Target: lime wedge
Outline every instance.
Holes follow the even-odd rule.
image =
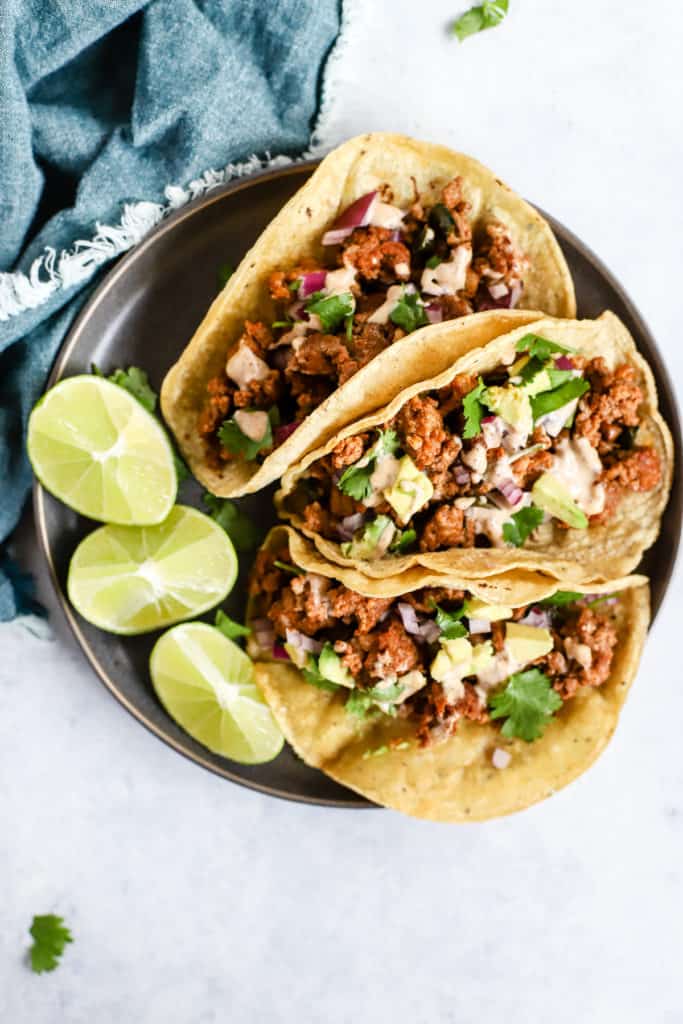
[[[274,759],[282,748],[284,740],[271,712],[254,680],[252,663],[242,649],[212,626],[196,622],[179,625],[163,634],[154,647],[150,659],[150,670],[153,684],[159,699],[173,719],[197,741],[215,753],[245,764],[258,764]]]
[[[78,612],[88,621],[102,629],[119,634],[137,634],[163,627],[200,614],[224,600],[234,585],[238,564],[233,545],[226,533],[210,518],[197,510],[175,505],[166,520],[158,526],[132,527],[109,525],[98,528],[79,544],[70,563],[67,587],[70,600]]]
[[[45,394],[29,417],[27,449],[35,474],[46,489],[70,507],[92,519],[127,525],[157,524],[165,519],[175,501],[177,482],[172,450],[164,430],[155,418],[127,391],[105,379],[93,376],[78,376],[62,381]]]

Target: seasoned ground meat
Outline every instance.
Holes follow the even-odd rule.
[[[454,246],[471,241],[472,231],[469,216],[471,212],[471,206],[464,198],[462,189],[463,181],[461,177],[457,176],[442,189],[442,201],[449,211],[454,221],[454,227],[448,236],[447,241],[450,246]]]
[[[475,262],[475,269],[484,269],[488,266],[494,273],[501,274],[506,284],[512,280],[521,280],[527,268],[527,262],[525,258],[514,246],[509,236],[506,226],[499,221],[491,220],[486,224],[484,229],[486,238],[480,248],[481,255]]]
[[[380,280],[386,283],[394,283],[398,280],[408,280],[410,276],[411,252],[403,243],[392,240],[392,231],[382,227],[369,226],[355,229],[343,244],[340,256],[340,265],[351,265],[357,269],[359,277],[367,281]],[[398,273],[404,266],[405,272]]]
[[[545,472],[551,470],[553,463],[553,458],[548,451],[542,450],[515,460],[512,466],[513,475],[520,487],[526,490],[530,489],[536,479]]]
[[[346,345],[337,336],[315,332],[311,332],[303,337],[297,347],[292,349],[287,361],[285,372],[288,376],[293,372],[319,376],[329,376],[336,380],[340,369],[350,358]]]
[[[367,435],[363,434],[352,436],[344,439],[338,443],[331,453],[331,462],[333,470],[341,470],[359,460],[363,454]]]
[[[261,380],[250,380],[245,389],[235,391],[233,397],[234,404],[238,408],[267,408],[275,405],[283,393],[283,384],[281,371],[274,369],[269,372],[267,377]]]
[[[392,621],[383,629],[359,637],[361,645],[367,652],[364,664],[366,672],[375,679],[382,679],[407,673],[418,663],[419,655],[416,645],[398,621]]]
[[[274,564],[274,556],[270,551],[259,550],[256,556],[249,583],[249,594],[255,596],[265,596],[272,595],[280,589],[283,579],[283,573]],[[283,557],[289,558],[288,550]]]
[[[304,521],[304,528],[313,532],[319,533],[323,535],[327,535],[330,529],[329,522],[329,513],[321,507],[320,502],[314,501],[306,506],[303,513]]]
[[[356,366],[353,372],[355,372],[374,358],[394,341],[400,330],[390,323],[386,324],[369,323],[366,319],[358,317],[354,321],[353,340],[352,338],[353,354]]]
[[[347,516],[353,515],[355,512],[364,510],[364,506],[335,487],[330,492],[329,510],[332,516],[339,520]]]
[[[207,386],[208,398],[199,419],[198,428],[200,436],[205,437],[212,436],[218,427],[227,416],[231,407],[230,389],[225,377],[215,377],[210,380]]]
[[[581,398],[575,420],[574,435],[578,437],[585,436],[591,445],[600,451],[605,451],[604,442],[611,446],[620,434],[623,427],[636,427],[639,421],[638,410],[643,400],[643,392],[638,384],[635,368],[626,364],[618,367],[612,373],[603,358],[597,357],[586,364],[585,375],[591,385],[591,390]]]
[[[302,419],[321,404],[333,389],[333,385],[329,378],[311,376],[296,372],[289,372],[288,381],[291,394],[297,404],[297,418]]]
[[[434,462],[448,436],[444,429],[443,420],[436,399],[416,395],[405,404],[396,417],[396,426],[401,435],[404,449],[413,459],[419,469],[423,469]]]
[[[273,340],[271,331],[262,321],[255,321],[245,320],[244,327],[244,331],[238,343],[243,342],[249,345],[256,354],[263,357],[265,350],[269,348]]]
[[[439,407],[442,417],[446,416],[455,409],[461,406],[463,397],[475,388],[477,384],[477,377],[470,374],[457,374],[450,383],[442,388],[438,391]]]
[[[587,667],[581,666],[574,660],[570,661],[568,675],[561,676],[554,681],[554,688],[564,700],[571,698],[581,686],[599,687],[608,679],[610,671],[615,647],[618,639],[615,625],[589,608],[582,608],[577,617],[571,618],[560,630],[562,636],[570,637],[577,642],[589,648],[591,652],[591,664]]]
[[[311,574],[294,577],[288,587],[282,590],[278,600],[271,605],[267,613],[279,634],[283,636],[288,628],[298,630],[307,635],[314,635],[318,630],[327,628],[333,624],[334,620],[330,610],[330,602],[326,592],[330,586],[330,582],[327,578]]]
[[[355,620],[357,624],[357,631],[358,635],[367,633],[374,628],[384,615],[393,602],[391,599],[365,597],[342,586],[334,590],[330,595],[330,602],[333,615],[348,624]]]
[[[466,531],[464,511],[453,505],[442,505],[434,513],[428,521],[423,531],[419,546],[421,551],[437,551],[445,547],[458,547],[463,545],[466,539]]]
[[[277,270],[269,275],[269,292],[273,301],[291,303],[295,297],[293,291],[287,286],[301,278],[303,274],[325,269],[312,260],[305,260],[287,272]]]
[[[652,447],[644,447],[635,449],[607,468],[603,475],[605,481],[635,492],[641,492],[653,489],[660,483],[662,472],[661,465],[658,453]]]
[[[474,306],[467,298],[456,295],[441,295],[434,300],[439,306],[441,310],[443,320],[451,320],[474,313]]]
[[[433,612],[435,604],[442,604],[446,602],[452,602],[459,605],[465,600],[465,591],[442,587],[433,587],[420,590],[407,594],[400,599],[410,604],[419,612],[426,613]]]
[[[354,639],[350,641],[337,640],[333,645],[335,652],[339,654],[343,665],[347,668],[354,678],[358,678],[362,671],[365,654],[361,649],[358,641]]]
[[[498,653],[503,650],[505,643],[506,630],[504,621],[494,621],[491,625],[491,637],[495,652]]]
[[[441,685],[433,682],[424,689],[422,696],[422,708],[418,722],[417,735],[420,746],[427,747],[436,740],[441,740],[455,733],[458,722],[464,718],[483,723],[489,719],[486,706],[481,702],[472,684],[464,683],[464,696],[453,705],[449,705]]]

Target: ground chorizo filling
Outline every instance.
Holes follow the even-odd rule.
[[[548,720],[583,687],[599,687],[608,680],[617,638],[618,597],[559,592],[539,604],[515,609],[486,603],[464,591],[441,588],[424,588],[397,598],[367,598],[330,579],[298,569],[290,563],[286,545],[279,552],[260,551],[249,586],[258,611],[251,624],[255,640],[265,656],[292,660],[312,686],[344,693],[346,711],[354,715],[385,714],[411,720],[420,745],[428,745],[452,735],[461,719],[500,722],[503,735],[531,741],[541,735]]]
[[[412,397],[393,419],[378,430],[342,440],[330,455],[312,464],[288,501],[289,507],[302,515],[306,528],[340,543],[346,556],[370,561],[390,554],[451,548],[522,546],[544,522],[581,529],[609,520],[625,492],[646,492],[659,485],[662,473],[658,452],[638,439],[644,395],[634,368],[626,363],[611,371],[601,357],[586,361],[579,353],[529,333],[517,342],[517,361],[482,379],[458,374],[446,388]]]
[[[213,465],[237,458],[259,461],[286,439],[315,407],[390,344],[422,326],[492,308],[514,308],[522,295],[527,258],[515,248],[504,225],[492,219],[473,231],[470,206],[463,195],[461,178],[456,178],[443,189],[440,202],[428,207],[417,194],[408,211],[394,206],[389,188],[363,196],[348,208],[322,239],[326,254],[324,263],[307,262],[271,273],[269,288],[277,310],[273,323],[245,321],[242,337],[228,359],[224,373],[210,381],[198,426]]]

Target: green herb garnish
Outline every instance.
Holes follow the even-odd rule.
[[[245,435],[234,418],[226,419],[222,424],[218,432],[218,438],[223,448],[232,455],[241,455],[245,461],[253,461],[259,452],[272,446],[273,441],[271,417],[269,412],[265,434],[260,440],[255,441]],[[253,410],[243,410],[248,412]]]
[[[534,421],[547,414],[567,404],[575,398],[579,397],[591,388],[589,383],[581,377],[575,377],[551,391],[542,392],[530,398],[532,411]]]
[[[583,594],[576,592],[558,590],[553,595],[538,602],[541,606],[548,607],[561,607],[574,602],[582,598]]]
[[[440,265],[444,261],[437,255],[432,255],[426,262],[425,266],[428,268],[433,269]]]
[[[278,560],[274,560],[273,564],[278,568],[284,571],[294,575],[305,575],[305,571],[291,564]]]
[[[317,292],[312,295],[305,308],[308,313],[318,316],[324,331],[329,332],[338,327],[348,316],[353,314],[355,307],[355,299],[350,292],[327,296],[322,292]]]
[[[402,553],[408,549],[417,539],[417,535],[416,530],[412,528],[397,532],[390,545],[389,550],[394,553]]]
[[[321,674],[318,664],[319,659],[309,653],[305,666],[301,671],[306,682],[322,690],[330,692],[335,692],[343,687],[338,684],[326,678]],[[326,641],[321,654],[326,650],[333,651],[332,645]]]
[[[399,441],[397,433],[393,430],[383,431],[379,430],[378,439],[365,456],[359,460],[363,465],[355,464],[348,467],[341,476],[337,486],[344,493],[358,501],[363,502],[372,492],[371,476],[374,471],[377,458],[384,454],[392,454],[399,448]]]
[[[233,274],[235,269],[233,265],[227,262],[220,266],[217,275],[218,286],[221,290]]]
[[[202,500],[207,509],[208,513],[227,533],[238,551],[251,551],[259,545],[261,538],[261,532],[255,524],[253,519],[239,509],[235,502],[229,499],[222,499],[207,492],[203,493]]]
[[[503,524],[503,537],[506,542],[517,547],[522,546],[531,534],[543,520],[544,512],[540,509],[532,505],[522,509],[518,512],[513,514],[510,521]]]
[[[439,606],[435,604],[436,612],[435,621],[443,636],[447,639],[454,639],[466,636],[468,632],[461,620],[467,614],[466,603],[464,603],[456,612],[449,612],[443,609]]]
[[[547,723],[562,704],[561,698],[552,687],[549,678],[538,669],[534,668],[511,675],[504,689],[490,698],[489,708],[492,719],[505,718],[501,731],[505,737],[518,737],[528,742],[535,740],[541,736]]]
[[[368,689],[357,688],[351,691],[345,705],[345,709],[348,713],[357,717],[365,717],[370,711],[374,711],[377,704],[391,704],[397,700],[403,691],[403,687],[398,683],[387,687],[376,686]],[[392,715],[393,709],[384,712]]]
[[[220,609],[216,613],[214,624],[217,629],[230,639],[249,636],[252,632],[250,628],[235,621]]]
[[[48,972],[54,970],[58,965],[66,944],[74,942],[71,933],[64,923],[63,918],[50,914],[34,916],[30,930],[30,934],[34,940],[30,950],[31,969],[36,973]]]
[[[463,407],[465,422],[463,433],[463,438],[468,439],[477,436],[481,431],[481,422],[484,410],[484,406],[482,401],[486,388],[483,381],[480,377],[475,388],[463,397]]]
[[[390,321],[409,333],[429,323],[422,301],[417,292],[408,292],[404,289],[400,299],[389,315]]]
[[[508,0],[485,0],[481,5],[473,7],[462,15],[453,23],[452,31],[460,41],[483,30],[495,27],[501,22],[508,12]]]
[[[151,386],[146,372],[138,367],[131,366],[126,370],[119,368],[115,369],[108,377],[93,363],[90,370],[94,375],[105,378],[129,392],[149,413],[154,413],[157,405],[157,394]]]
[[[564,353],[576,351],[572,349],[533,333],[527,333],[515,344],[515,350],[520,353],[527,352],[530,357],[538,359],[545,363],[553,353]]]

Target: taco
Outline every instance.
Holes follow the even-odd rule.
[[[372,800],[417,817],[446,821],[480,820],[515,812],[552,794],[586,770],[604,748],[612,734],[637,667],[649,620],[649,590],[644,576],[620,579],[587,594],[584,587],[565,589],[557,580],[545,598],[522,604],[512,591],[506,604],[492,602],[492,592],[481,593],[479,584],[445,577],[397,595],[392,580],[368,580],[355,571],[329,565],[283,528],[275,529],[258,555],[251,579],[250,653],[255,660],[256,678],[288,742],[307,763]],[[347,572],[363,590],[350,588]]]
[[[608,312],[595,321],[543,321],[516,330],[459,359],[444,373],[403,390],[383,409],[352,424],[285,474],[276,499],[278,511],[313,540],[323,556],[342,565],[355,565],[373,577],[391,576],[414,566],[478,578],[517,568],[540,569],[576,583],[629,574],[657,535],[670,487],[673,461],[671,436],[659,413],[653,377],[623,324]],[[447,338],[449,323],[432,329]]]
[[[162,390],[162,410],[195,476],[216,495],[229,496],[252,492],[276,480],[290,464],[349,422],[389,401],[396,390],[446,367],[439,349],[430,345],[427,324],[482,313],[481,323],[451,337],[463,352],[512,328],[515,307],[562,316],[575,316],[574,287],[563,256],[547,222],[480,163],[445,148],[379,132],[353,139],[332,152],[266,229],[215,300],[183,355],[166,376]]]

